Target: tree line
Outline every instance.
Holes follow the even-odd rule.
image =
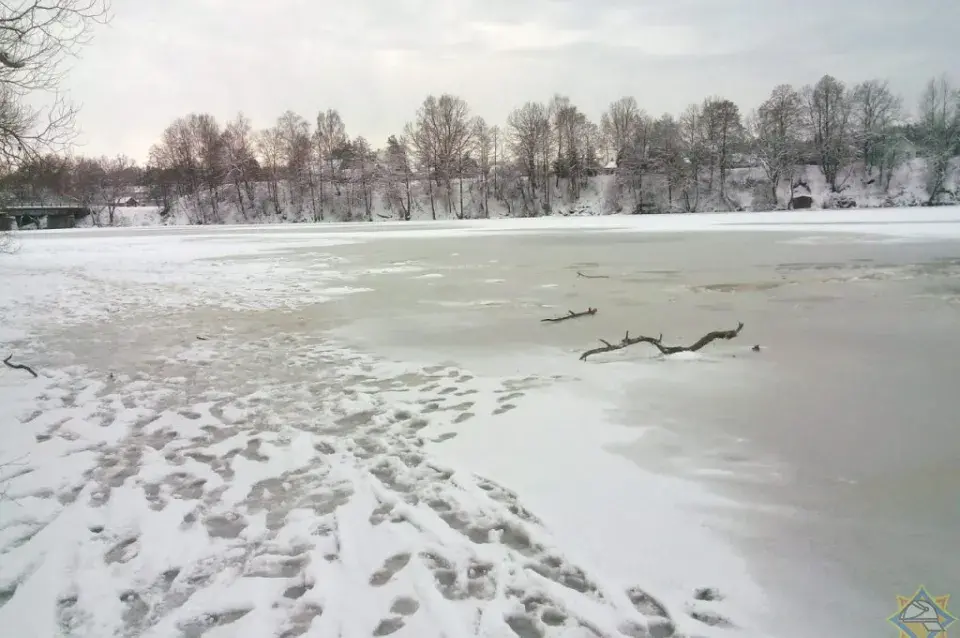
[[[409,122],[378,149],[362,136],[350,136],[338,110],[323,110],[312,120],[287,110],[270,127],[257,131],[242,112],[225,124],[208,114],[190,114],[176,119],[163,131],[143,167],[123,156],[96,159],[50,154],[31,158],[3,177],[3,192],[22,198],[64,194],[107,211],[102,223],[112,223],[116,199],[137,186],[165,210],[186,205],[195,223],[218,223],[229,206],[244,220],[270,214],[290,219],[373,219],[375,211],[386,210],[391,217],[407,221],[417,209],[432,217],[486,217],[494,206],[511,215],[544,215],[577,202],[598,173],[612,173],[604,203],[611,210],[637,213],[740,209],[741,205],[731,193],[730,176],[736,169],[755,168],[754,199],[771,210],[790,206],[807,168],[815,164],[837,202],[853,179],[886,191],[897,167],[913,157],[924,158],[926,204],[954,200],[950,178],[954,157],[960,154],[960,94],[945,77],[931,78],[912,113],[884,80],[868,80],[851,86],[827,74],[814,84],[799,88],[784,84],[774,88],[767,100],[746,114],[731,100],[712,96],[676,115],[650,116],[632,96],[613,101],[595,123],[568,98],[558,95],[546,102],[528,102],[511,112],[503,125],[492,125],[471,111],[465,99],[449,94],[427,97]]]

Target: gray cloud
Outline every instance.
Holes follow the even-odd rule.
[[[503,122],[510,110],[528,100],[545,100],[555,93],[566,94],[595,119],[614,98],[633,94],[650,113],[675,112],[709,95],[722,95],[738,102],[745,111],[758,104],[777,83],[806,84],[827,72],[849,82],[876,77],[887,78],[912,106],[926,78],[946,71],[960,82],[960,3],[934,0],[808,0],[803,3],[780,0],[355,0],[346,3],[323,0],[163,0],[114,0],[115,22],[103,30],[75,64],[66,88],[81,105],[82,153],[126,153],[141,159],[172,118],[191,112],[211,112],[223,121],[244,110],[258,126],[268,126],[288,108],[312,119],[320,109],[339,108],[352,135],[362,134],[378,145],[411,118],[425,95],[451,91],[467,99],[474,111],[492,122]]]

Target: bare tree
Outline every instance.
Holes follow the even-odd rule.
[[[122,197],[127,194],[132,186],[129,176],[129,169],[135,166],[135,162],[125,155],[119,155],[113,158],[104,157],[99,160],[100,170],[100,178],[97,187],[97,196],[95,201],[107,212],[107,225],[113,227],[116,221],[115,214]]]
[[[310,191],[314,220],[317,216],[313,194],[313,181],[310,169],[310,164],[313,152],[310,127],[308,121],[292,111],[287,110],[278,120],[276,127],[279,134],[282,146],[281,152],[287,181],[294,199],[293,205],[297,208],[297,212],[302,215],[307,193]]]
[[[442,188],[445,198],[446,210],[448,214],[453,212],[452,176],[457,175],[459,179],[460,195],[460,207],[456,214],[459,218],[464,216],[462,191],[464,158],[470,147],[472,132],[468,106],[462,98],[443,93],[440,97],[428,96],[418,110],[416,120],[407,133],[417,150],[419,163],[434,183],[428,185],[432,214],[436,218],[434,186]]]
[[[902,112],[902,100],[891,91],[886,81],[874,79],[860,83],[854,89],[852,95],[852,124],[859,147],[858,156],[864,163],[865,174],[869,180],[873,168],[879,169],[879,177],[882,181],[886,160],[889,156],[890,145],[897,142],[893,129],[900,123]]]
[[[150,150],[151,164],[166,172],[176,188],[176,196],[181,199],[190,197],[197,212],[201,214],[200,192],[203,181],[202,169],[198,142],[195,137],[189,118],[178,118],[164,130],[160,141]],[[196,222],[203,221],[197,217]]]
[[[15,0],[0,3],[0,163],[9,167],[18,163],[22,158],[62,150],[72,141],[77,110],[58,90],[67,69],[65,63],[90,41],[94,27],[109,20],[108,0]],[[45,109],[35,107],[30,97],[45,93],[52,105]]]
[[[253,181],[257,166],[253,148],[253,134],[250,121],[243,113],[239,113],[235,119],[226,125],[223,135],[223,145],[225,176],[228,181],[233,184],[242,217],[247,220],[247,209],[244,203],[244,194],[251,207],[254,205],[254,194]]]
[[[69,194],[76,199],[82,206],[90,208],[96,206],[100,198],[102,181],[103,181],[105,168],[103,162],[88,158],[78,158],[74,166],[74,172]],[[99,221],[98,216],[94,216],[94,223]]]
[[[651,118],[644,111],[638,111],[635,115],[631,128],[633,137],[626,146],[618,150],[617,182],[619,187],[628,187],[631,195],[633,213],[642,213],[644,206],[644,176],[651,164],[651,136],[653,125]]]
[[[688,107],[679,120],[678,132],[682,153],[682,160],[677,164],[680,190],[683,197],[684,211],[689,212],[699,211],[701,191],[701,171],[703,166],[707,161],[708,152],[704,136],[704,127],[702,123],[702,111],[699,105],[694,104]]]
[[[267,182],[269,200],[273,206],[273,210],[276,215],[283,216],[283,208],[280,193],[280,183],[284,169],[284,145],[282,132],[275,126],[258,132],[256,139],[256,145],[262,169]]]
[[[224,182],[226,173],[224,162],[223,144],[224,140],[222,130],[214,116],[208,114],[190,115],[189,120],[195,140],[197,146],[201,169],[202,180],[207,192],[207,198],[210,204],[213,221],[217,223],[222,221],[219,208],[221,194],[220,189]],[[198,198],[201,217],[206,223],[206,214],[202,198]]]
[[[592,127],[585,115],[575,106],[571,104],[568,98],[557,96],[551,106],[553,114],[554,138],[557,149],[557,154],[553,167],[557,187],[559,187],[561,178],[566,179],[568,195],[572,200],[578,199],[587,174],[586,158],[588,150],[593,144],[591,137]]]
[[[404,135],[399,137],[392,135],[387,139],[387,147],[384,152],[385,163],[384,161],[386,201],[389,206],[398,210],[398,220],[407,221],[411,220],[412,206],[412,191],[413,169],[409,149],[410,144]]]
[[[611,103],[608,109],[601,118],[601,130],[604,136],[606,143],[615,155],[615,160],[619,163],[621,157],[626,153],[628,148],[633,144],[636,137],[636,125],[641,112],[634,97],[624,97],[615,102]]]
[[[526,178],[528,189],[527,193],[530,206],[537,200],[538,184],[543,186],[544,200],[543,207],[549,208],[549,171],[552,128],[547,107],[543,103],[527,102],[524,106],[513,111],[508,118],[508,125],[510,129],[510,142],[514,155],[519,163]],[[530,211],[526,197],[525,208]]]
[[[478,182],[480,190],[482,213],[484,217],[489,218],[489,196],[490,192],[489,181],[492,170],[492,161],[495,156],[494,137],[491,128],[481,116],[474,119],[473,130],[473,138],[477,156],[478,170]]]
[[[674,204],[674,196],[679,193],[684,184],[687,167],[683,151],[683,141],[680,125],[676,118],[669,114],[665,114],[653,123],[651,147],[651,159],[654,167],[664,175],[664,179],[667,189],[667,209],[672,211]]]
[[[431,134],[427,123],[418,111],[418,117],[416,122],[406,124],[404,128],[404,136],[408,141],[416,161],[419,181],[426,184],[432,219],[437,220],[435,191],[434,187],[437,156],[435,138]]]
[[[366,221],[372,221],[373,212],[374,190],[376,171],[376,155],[365,138],[359,135],[352,143],[352,160],[351,164],[353,181],[359,188],[359,201],[363,206]]]
[[[49,153],[39,156],[25,157],[16,169],[0,176],[0,188],[7,194],[23,200],[42,202],[51,197],[57,197],[69,194],[71,177],[75,163],[69,158]]]
[[[329,109],[318,114],[315,138],[319,168],[318,180],[320,212],[322,218],[326,199],[324,168],[329,169],[329,179],[337,196],[341,196],[341,181],[339,169],[340,162],[337,156],[349,143],[349,139],[346,133],[345,126],[341,117],[337,110]]]
[[[960,148],[960,91],[955,90],[945,75],[929,81],[920,101],[918,129],[920,150],[927,163],[927,182],[928,204],[935,204],[944,191],[952,157]]]
[[[726,201],[725,185],[727,173],[730,167],[732,152],[742,140],[743,129],[739,109],[731,100],[714,97],[704,101],[701,112],[702,138],[704,143],[706,159],[709,167],[709,189],[714,189],[714,173],[719,172],[719,196],[722,203]]]
[[[841,185],[839,181],[840,172],[847,164],[854,152],[852,134],[852,103],[851,96],[845,85],[834,77],[826,75],[814,87],[806,86],[803,92],[806,114],[806,122],[819,162],[821,170],[832,192],[839,192]]]
[[[463,217],[462,202],[462,180],[463,156],[469,147],[472,132],[470,126],[469,109],[464,99],[448,94],[443,94],[438,98],[431,95],[426,98],[417,113],[416,126],[416,143],[423,152],[422,158],[426,163],[437,186],[443,188],[448,216],[453,210],[452,176],[456,175],[460,176],[461,192],[461,205],[457,215]]]
[[[751,138],[751,149],[754,160],[763,170],[770,183],[773,207],[778,205],[778,188],[784,177],[792,183],[792,174],[799,160],[800,141],[803,113],[803,103],[800,94],[790,85],[784,84],[776,87],[768,98],[749,119],[748,127]],[[792,199],[792,190],[786,204]]]
[[[552,99],[548,106],[548,110],[552,121],[553,131],[553,141],[556,147],[556,158],[553,165],[557,188],[559,188],[561,178],[568,179],[570,171],[567,165],[569,141],[569,136],[571,125],[570,120],[575,117],[576,111],[568,97],[557,94]]]
[[[162,142],[150,147],[146,172],[146,178],[151,190],[151,195],[155,200],[160,202],[162,207],[161,211],[162,215],[168,214],[172,206],[173,197],[180,194],[181,186],[178,171],[172,161],[170,150]],[[82,173],[78,164],[78,174]]]
[[[600,164],[600,153],[603,145],[600,127],[595,123],[584,118],[582,122],[578,127],[578,147],[583,158],[584,182],[589,177],[597,174]]]
[[[500,163],[503,161],[505,153],[505,139],[500,127],[495,125],[490,130],[492,157],[492,165],[491,165],[493,180],[493,190],[495,198],[502,201],[503,197],[502,191],[500,187],[501,180],[499,179],[500,169]]]

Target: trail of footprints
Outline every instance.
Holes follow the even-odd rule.
[[[100,449],[100,461],[87,475],[88,482],[53,496],[66,508],[82,497],[92,509],[108,504],[113,489],[138,484],[152,510],[160,512],[176,504],[189,504],[179,524],[182,532],[201,526],[217,545],[218,553],[182,566],[166,569],[150,584],[121,593],[123,636],[140,636],[171,622],[180,636],[192,638],[244,619],[251,607],[190,616],[177,613],[183,604],[226,571],[241,577],[282,580],[274,606],[285,614],[281,638],[303,636],[326,614],[339,614],[314,590],[316,570],[341,563],[343,549],[337,514],[362,489],[377,495],[365,522],[372,527],[415,528],[424,540],[420,549],[390,555],[369,575],[368,586],[377,590],[394,585],[404,570],[425,569],[432,575],[434,588],[449,604],[470,604],[479,618],[496,601],[500,626],[521,638],[545,638],[563,630],[578,630],[582,636],[668,637],[678,635],[673,619],[661,603],[638,588],[611,594],[540,539],[539,520],[519,503],[515,494],[491,481],[436,466],[424,453],[422,432],[430,418],[445,418],[453,425],[464,424],[474,415],[476,389],[469,387],[473,378],[453,368],[428,368],[420,412],[376,410],[346,411],[330,424],[300,425],[315,436],[311,463],[256,482],[241,501],[226,505],[222,500],[234,477],[234,459],[265,464],[279,440],[275,431],[263,427],[265,415],[285,409],[293,422],[304,397],[294,395],[284,407],[275,401],[227,398],[212,402],[205,413],[183,414],[194,426],[175,429],[158,425],[169,399],[160,394],[154,415],[138,420],[120,446]],[[101,548],[104,568],[137,563],[142,548],[136,535],[116,536],[99,524],[88,528],[92,543]],[[398,632],[425,609],[419,592],[396,593],[371,635],[384,637]],[[696,591],[686,613],[706,626],[724,627],[732,624],[709,606],[723,597],[713,589]],[[91,612],[82,609],[74,592],[64,592],[57,602],[58,619],[65,636],[78,631]],[[544,382],[530,378],[507,383],[498,393],[493,415],[513,410],[526,389]],[[172,471],[157,481],[138,476],[146,449],[161,453]],[[371,375],[354,379],[362,393],[410,386],[410,379],[379,379]],[[299,545],[281,540],[289,523],[309,517],[310,538]],[[95,412],[108,428],[119,412],[115,397],[106,387]],[[53,419],[40,444],[54,436],[69,437]],[[575,612],[563,600],[570,594],[590,602]],[[604,625],[612,607],[623,620],[614,627]],[[246,534],[256,517],[263,517],[263,529],[257,534]],[[14,594],[14,588],[0,592],[0,607]],[[207,469],[203,477],[188,470],[196,463]],[[60,405],[72,405],[76,392],[61,398]],[[54,399],[29,420],[56,407]],[[446,555],[453,537],[458,558]],[[457,435],[450,431],[433,439],[438,442]],[[444,530],[445,542],[436,542],[436,529]],[[226,453],[213,449],[231,443]],[[225,418],[231,410],[242,418]],[[341,471],[345,464],[354,474]]]

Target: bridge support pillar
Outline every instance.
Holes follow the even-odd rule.
[[[73,228],[76,223],[75,214],[66,214],[64,215],[47,215],[47,229],[62,229]]]
[[[17,225],[15,217],[4,216],[0,216],[0,232],[5,231],[11,231],[17,229]]]

